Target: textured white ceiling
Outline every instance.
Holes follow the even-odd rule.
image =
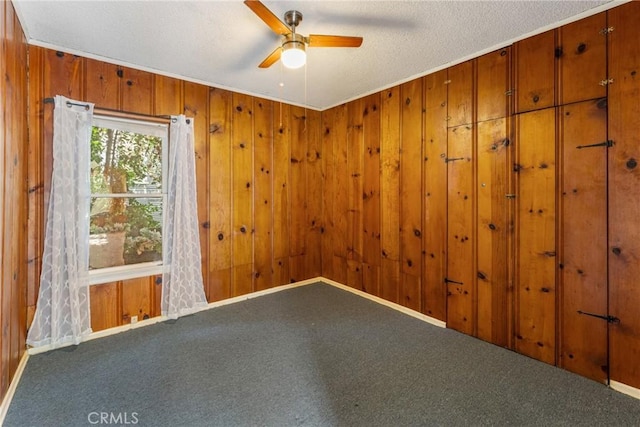
[[[484,52],[499,48],[513,41],[620,3],[607,0],[581,1],[279,1],[264,0],[264,4],[282,19],[287,10],[294,9],[303,13],[304,19],[298,28],[300,34],[328,34],[362,36],[365,40],[360,48],[309,48],[307,69],[287,70],[278,63],[268,69],[259,69],[258,64],[279,44],[279,39],[241,0],[227,1],[93,1],[50,1],[12,0],[30,43],[232,90],[322,110],[425,74]]]

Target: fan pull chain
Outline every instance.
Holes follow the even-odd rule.
[[[307,61],[304,66],[305,70],[304,81],[305,88],[304,89],[305,96],[304,105],[304,114],[305,118],[304,123],[304,130],[306,133],[307,119],[307,102],[308,104],[307,98],[308,94],[306,93],[308,92],[307,81],[308,61]]]
[[[283,91],[282,68],[283,67],[281,61],[280,64],[280,72],[279,93],[279,100],[280,98],[279,107],[279,128],[282,128],[282,95]]]

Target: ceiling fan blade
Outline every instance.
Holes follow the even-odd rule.
[[[357,47],[361,46],[363,39],[362,37],[341,36],[327,35],[321,35],[313,34],[308,36],[308,47]]]
[[[268,68],[280,59],[282,50],[280,46],[279,46],[268,56],[262,62],[259,66],[259,68]]]
[[[244,3],[246,5],[259,17],[278,35],[284,35],[290,33],[291,31],[282,21],[267,8],[264,4],[257,0],[245,0]]]

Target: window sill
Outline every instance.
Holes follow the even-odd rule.
[[[89,271],[89,285],[95,285],[114,282],[118,281],[158,275],[163,273],[164,266],[156,262],[151,263],[145,263],[132,266],[121,266]]]

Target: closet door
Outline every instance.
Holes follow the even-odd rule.
[[[559,271],[560,337],[559,366],[597,381],[606,383],[608,379],[607,342],[607,322],[604,318],[607,314],[607,157],[606,126],[606,98],[568,105],[559,108],[560,138],[560,176],[561,181],[559,203]]]
[[[467,61],[448,69],[448,124],[447,155],[445,162],[447,166],[447,275],[444,282],[447,287],[447,326],[469,335],[476,335],[475,272],[475,195],[474,186],[475,170],[474,105],[473,101],[474,87],[475,61]]]
[[[640,166],[640,64],[640,2],[631,2],[610,10],[608,14],[608,26],[614,29],[608,36],[609,76],[614,82],[608,86],[609,94],[609,137],[615,144],[609,151],[609,315],[619,319],[619,323],[610,323],[610,379],[640,389],[640,282]]]
[[[475,185],[477,200],[477,226],[476,230],[477,254],[477,337],[500,346],[511,347],[513,332],[511,310],[512,291],[509,281],[509,264],[513,258],[509,254],[509,244],[513,229],[513,224],[511,208],[515,202],[506,196],[512,192],[510,182],[511,151],[513,146],[510,135],[511,87],[511,48],[506,48],[483,55],[477,59],[477,81],[476,86],[477,100],[477,177]]]
[[[423,258],[423,313],[446,322],[446,284],[442,281],[446,274],[447,252],[446,248],[447,238],[447,164],[444,160],[447,154],[447,87],[445,83],[448,78],[446,69],[427,76],[424,80],[426,114],[424,116],[424,152],[423,175],[424,211],[422,236],[424,253]]]
[[[555,140],[556,136],[555,115],[555,107],[516,116],[516,163],[513,168],[516,175],[516,246],[515,329],[516,338],[515,345],[516,351],[550,364],[555,364],[556,294],[556,233],[556,191]]]
[[[507,239],[512,226],[508,213],[508,205],[512,201],[506,197],[509,193],[508,172],[511,144],[508,135],[508,119],[503,118],[477,123],[478,140],[477,159],[477,273],[477,338],[502,346],[508,346],[510,332],[508,310],[508,266]]]
[[[448,178],[448,200],[447,207],[448,237],[447,276],[445,280],[447,287],[447,327],[451,328],[470,335],[474,334],[475,327],[474,322],[475,315],[474,244],[474,188],[473,179],[474,175],[473,156],[473,125],[462,125],[448,130],[448,156],[445,160],[447,164]]]

